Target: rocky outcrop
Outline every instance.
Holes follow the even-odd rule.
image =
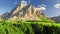
[[[36,14],[41,14],[41,12],[36,10],[36,8],[32,5],[28,5],[22,8],[23,9],[19,8],[22,10],[17,10],[17,9],[13,12],[10,19],[15,19],[15,18],[12,17],[16,17],[16,19],[21,19],[22,17],[22,19],[33,20],[39,20],[39,19]],[[17,6],[17,8],[18,8],[18,7]]]
[[[39,16],[38,18],[37,14],[42,15],[45,17],[46,17],[44,13],[43,15],[40,9],[38,11],[35,6],[28,4],[28,5],[24,2],[26,1],[22,1],[18,6],[12,9],[10,13],[7,13],[7,12],[2,15],[2,17],[4,20],[8,20],[6,19],[11,20],[39,20]]]
[[[5,20],[9,19],[10,17],[10,13],[6,12],[7,13],[4,13],[1,17]]]

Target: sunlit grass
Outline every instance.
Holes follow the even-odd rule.
[[[43,21],[43,22],[29,21],[31,22],[26,21],[28,22],[24,21],[19,20],[21,21],[14,21],[4,20],[0,20],[0,34],[55,34],[53,33],[57,34],[60,33],[60,24],[54,23],[49,23],[51,22],[48,23]]]

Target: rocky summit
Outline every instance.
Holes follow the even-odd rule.
[[[20,5],[19,3],[17,7],[16,5],[16,7],[12,9],[10,13],[7,12],[2,15],[2,18],[5,20],[40,20],[38,16],[38,15],[41,16],[41,15],[45,17],[46,18],[48,17],[43,13],[42,13],[40,9],[35,7],[34,5],[29,4],[28,5],[26,1],[21,1]]]

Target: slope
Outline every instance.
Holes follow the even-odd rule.
[[[44,23],[40,22],[31,22],[19,21],[13,21],[15,22],[10,21],[0,20],[0,34],[59,34],[60,32],[60,24],[52,23],[48,22],[50,23],[46,23],[42,22]]]

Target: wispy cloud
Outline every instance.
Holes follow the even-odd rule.
[[[21,2],[25,7],[27,5],[27,1],[21,1]]]
[[[44,4],[40,5],[38,5],[39,9],[42,10],[46,10],[46,5]]]
[[[46,8],[44,7],[40,7],[41,10],[46,10]]]
[[[60,8],[60,4],[55,4],[54,7],[59,9]]]

